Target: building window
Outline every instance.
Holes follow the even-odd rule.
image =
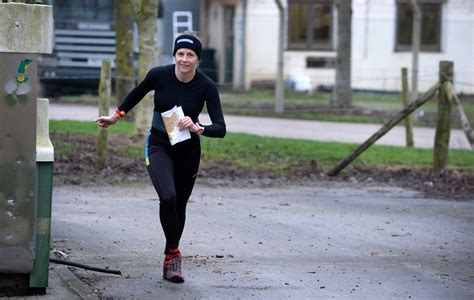
[[[333,45],[332,41],[333,37],[333,0],[289,0],[288,5],[288,48],[299,50],[333,50]]]
[[[440,43],[441,37],[441,22],[442,0],[422,0],[418,2],[421,14],[421,51],[430,51],[437,52],[441,51],[441,47]],[[396,51],[410,51],[412,43],[413,14],[409,2],[411,0],[397,0],[397,24],[396,28],[397,32],[396,37]]]

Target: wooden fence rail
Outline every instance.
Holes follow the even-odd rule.
[[[392,118],[375,133],[355,150],[345,159],[343,160],[331,170],[328,173],[329,176],[335,176],[350,163],[355,159],[379,139],[408,115],[432,98],[436,93],[440,87],[440,83],[436,83],[436,84],[414,101]]]
[[[462,128],[470,144],[471,148],[471,150],[474,150],[474,132],[472,128],[466,115],[462,105],[455,91],[453,86],[451,84],[450,88],[452,89],[453,98],[452,98],[454,106],[455,106],[458,112],[458,114],[460,118],[462,126]]]
[[[328,173],[329,176],[335,176],[343,169],[402,120],[408,116],[415,110],[433,97],[438,92],[438,112],[433,157],[433,172],[437,174],[441,173],[446,168],[448,160],[449,145],[451,125],[451,117],[452,103],[456,106],[460,116],[463,129],[470,143],[472,149],[474,149],[474,133],[465,114],[461,104],[454,91],[452,83],[454,64],[450,61],[441,61],[439,64],[439,82],[434,85],[426,92],[411,103],[391,119],[362,144],[353,151],[350,155],[340,162],[332,169]],[[406,87],[403,82],[403,94],[406,94]],[[406,71],[402,70],[402,78]]]

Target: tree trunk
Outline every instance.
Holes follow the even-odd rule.
[[[412,79],[411,77],[412,89],[410,95],[410,102],[413,102],[418,96],[418,76],[419,60],[419,56],[421,44],[421,12],[417,0],[410,0],[409,4],[412,12],[412,25],[413,23],[412,32],[412,43],[411,47],[412,51]],[[415,118],[415,114],[408,116],[412,124]]]
[[[283,71],[283,54],[284,32],[284,18],[285,14],[284,12],[284,8],[280,0],[275,0],[279,11],[279,34],[278,45],[277,52],[278,50],[277,58],[278,56],[277,68],[277,72],[275,88],[275,112],[283,113],[284,109],[284,94]]]
[[[351,75],[351,55],[352,9],[351,10],[352,0],[336,0],[337,14],[337,48],[336,71],[336,80],[332,95],[331,106],[338,107],[352,107]]]
[[[418,95],[418,75],[419,55],[421,44],[421,12],[418,5],[416,0],[410,0],[410,6],[412,11],[413,17],[412,40],[412,86],[411,97],[410,102],[414,101]]]
[[[135,12],[138,29],[139,41],[139,56],[138,79],[140,82],[144,79],[149,69],[158,65],[157,25],[158,7],[158,0],[133,0],[133,8]],[[154,93],[150,92],[136,107],[135,128],[135,136],[142,138],[146,136],[146,133],[151,123],[153,108],[153,101]]]
[[[114,0],[114,4],[116,41],[116,49],[115,70],[116,86],[115,90],[116,102],[114,106],[120,105],[130,91],[135,85],[135,74],[133,66],[133,28],[134,18],[132,12],[132,5],[130,1]],[[132,117],[128,113],[127,118]]]

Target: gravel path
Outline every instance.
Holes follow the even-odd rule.
[[[129,298],[204,299],[330,299],[474,299],[474,262],[472,257],[474,246],[474,203],[427,199],[412,190],[376,185],[353,185],[348,183],[324,182],[308,185],[240,187],[228,182],[217,182],[210,184],[197,184],[189,204],[187,225],[181,246],[184,256],[185,284],[179,285],[162,281],[160,266],[164,241],[158,218],[159,205],[155,191],[150,185],[133,185],[128,187],[72,186],[59,186],[54,189],[52,235],[54,247],[70,254],[71,261],[122,270],[123,276],[110,275],[75,269],[75,274],[101,296],[107,299]]]

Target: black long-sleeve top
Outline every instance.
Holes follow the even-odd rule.
[[[175,106],[182,106],[184,114],[190,117],[195,122],[199,122],[198,118],[203,109],[205,102],[212,124],[203,126],[205,129],[203,135],[210,137],[224,137],[226,133],[226,126],[223,115],[218,91],[213,81],[197,69],[196,74],[190,82],[184,83],[177,79],[175,73],[175,64],[170,65],[162,66],[153,68],[148,72],[144,80],[129,93],[122,104],[119,107],[120,110],[128,112],[143,99],[148,92],[154,89],[154,108],[155,114],[164,112],[171,109]],[[155,128],[153,129],[162,131],[162,129]],[[154,119],[153,125],[156,123]]]

